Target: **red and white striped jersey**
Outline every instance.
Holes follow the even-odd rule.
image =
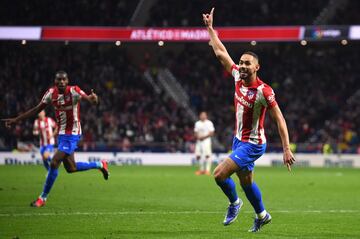
[[[247,87],[243,85],[243,81],[241,80],[238,66],[234,64],[231,71],[235,81],[235,93],[234,100],[236,116],[235,135],[240,141],[256,144],[262,144],[266,143],[266,140],[264,126],[265,113],[267,108],[271,108],[277,105],[273,89],[258,78],[256,80],[253,84]]]
[[[44,95],[41,102],[45,104],[52,104],[55,109],[56,120],[59,128],[59,135],[81,135],[80,112],[80,103],[81,97],[86,96],[85,92],[81,90],[78,86],[67,86],[64,94],[60,94],[57,87],[53,87],[48,90]]]
[[[56,124],[54,120],[52,118],[46,117],[43,119],[37,119],[34,121],[33,132],[34,135],[39,135],[40,137],[40,146],[45,146],[51,144],[51,145],[55,144],[54,133],[54,129],[56,128]]]

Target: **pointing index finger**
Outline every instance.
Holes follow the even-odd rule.
[[[291,172],[291,166],[288,162],[286,165],[289,172]]]
[[[215,8],[213,7],[211,10],[210,15],[213,16],[213,13]]]

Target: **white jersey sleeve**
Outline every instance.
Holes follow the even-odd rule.
[[[215,128],[213,123],[211,123],[213,122],[209,120],[207,121],[208,123],[208,128],[210,132],[215,132]]]
[[[47,104],[51,104],[52,100],[52,95],[54,90],[51,88],[44,94],[44,96],[42,98],[41,103]]]
[[[200,123],[198,120],[195,124],[194,128],[194,132],[197,133],[200,131]]]
[[[81,88],[77,86],[72,86],[70,90],[73,97],[76,101],[79,101],[82,97],[86,95],[86,93],[82,90],[81,89]]]
[[[233,77],[235,82],[239,81],[240,79],[239,67],[235,64],[231,67],[231,73]]]

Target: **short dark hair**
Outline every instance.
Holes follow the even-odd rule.
[[[242,54],[244,55],[245,54],[253,56],[256,60],[257,58],[258,63],[259,62],[259,58],[257,54],[251,51],[246,51]]]
[[[55,78],[63,77],[66,78],[68,77],[67,73],[63,70],[60,70],[55,73]]]

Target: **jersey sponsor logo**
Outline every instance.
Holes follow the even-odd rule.
[[[235,98],[243,105],[248,107],[249,108],[253,108],[253,104],[245,100],[243,96],[239,97],[235,91]]]
[[[254,91],[250,90],[249,90],[247,94],[248,99],[251,100],[254,96],[255,95]]]

